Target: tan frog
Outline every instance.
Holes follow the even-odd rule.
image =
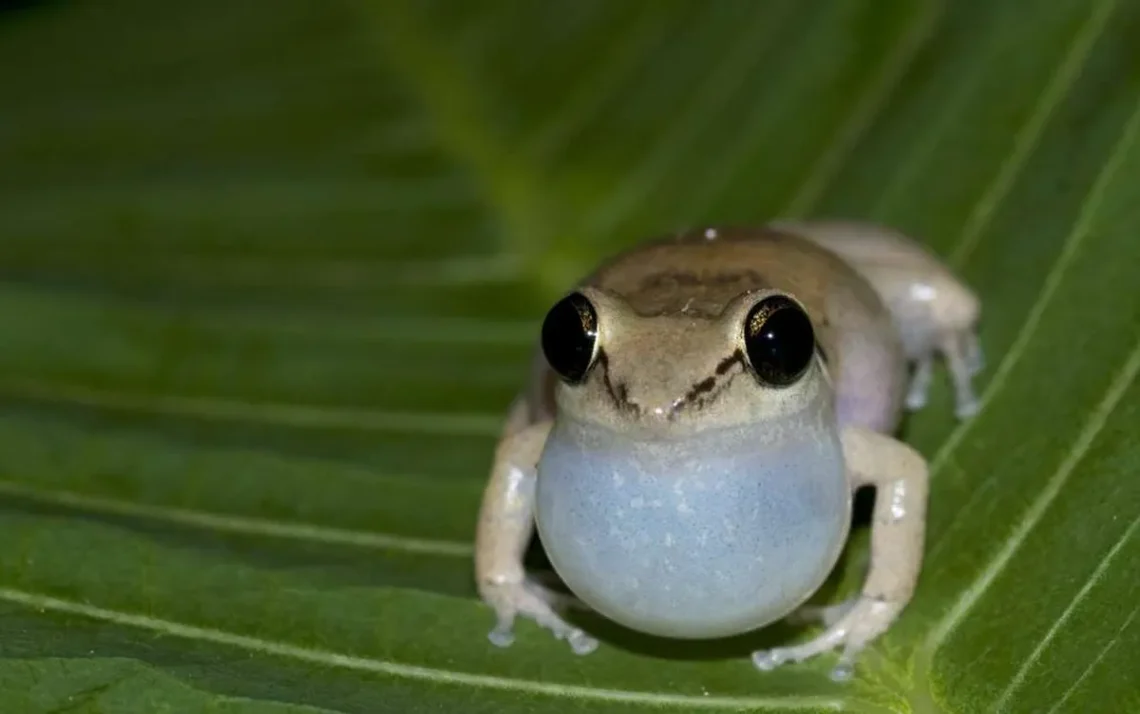
[[[536,525],[555,570],[581,603],[620,624],[646,633],[677,638],[713,638],[741,634],[794,614],[820,619],[826,629],[807,642],[754,653],[754,664],[764,671],[843,646],[835,677],[850,677],[856,653],[889,628],[912,596],[922,563],[927,497],[927,463],[915,450],[891,437],[904,409],[923,406],[935,356],[942,354],[954,381],[958,416],[965,419],[978,409],[970,379],[982,366],[975,329],[980,303],[937,259],[907,237],[875,225],[838,222],[783,222],[759,228],[707,228],[648,243],[610,259],[551,308],[544,321],[530,385],[512,406],[496,453],[478,524],[475,564],[479,593],[498,615],[491,642],[509,646],[515,617],[529,617],[583,654],[595,650],[597,641],[562,619],[563,599],[528,576],[521,561]],[[877,489],[871,533],[871,564],[859,597],[820,609],[803,605],[833,570],[848,536],[854,490],[868,484]]]

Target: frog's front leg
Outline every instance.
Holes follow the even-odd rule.
[[[871,535],[871,562],[860,595],[852,601],[819,611],[831,620],[822,634],[802,644],[753,653],[753,661],[760,670],[770,670],[783,663],[801,661],[843,645],[840,662],[833,672],[834,679],[845,679],[851,676],[856,655],[872,641],[888,629],[911,599],[922,565],[928,485],[928,467],[923,457],[910,447],[890,437],[858,427],[846,427],[842,435],[844,455],[854,488],[873,484],[876,494]]]
[[[558,638],[567,640],[575,653],[582,654],[593,652],[598,642],[565,621],[557,612],[570,599],[548,589],[528,576],[523,565],[524,554],[534,531],[535,468],[552,425],[549,420],[527,425],[520,424],[518,405],[496,450],[491,477],[485,490],[477,528],[475,551],[476,580],[481,599],[496,612],[497,625],[489,634],[490,642],[501,647],[512,645],[514,620],[519,616],[527,617],[549,630]]]

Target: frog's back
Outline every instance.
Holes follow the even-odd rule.
[[[718,318],[730,302],[744,292],[773,289],[790,293],[804,305],[816,328],[818,339],[836,384],[840,420],[887,432],[895,427],[901,410],[906,368],[898,332],[884,303],[870,284],[855,269],[836,254],[800,236],[770,228],[725,227],[695,230],[651,241],[611,258],[582,283],[618,296],[642,316],[677,315],[710,320]]]

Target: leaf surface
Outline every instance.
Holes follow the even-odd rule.
[[[428,712],[825,711],[933,713],[1134,711],[1140,702],[1132,655],[1140,645],[1140,485],[1134,425],[1140,420],[1140,241],[1140,79],[1134,50],[1140,7],[1116,0],[978,3],[895,0],[795,3],[420,2],[371,0],[168,3],[55,1],[19,5],[0,13],[0,233],[0,398],[0,709],[16,712]],[[500,419],[523,378],[538,320],[551,299],[599,257],[649,236],[703,223],[757,222],[777,216],[848,216],[883,221],[919,237],[951,264],[984,299],[982,414],[956,424],[945,378],[904,432],[934,466],[926,565],[919,591],[901,621],[862,658],[855,682],[832,683],[826,658],[762,675],[736,649],[663,643],[616,633],[585,658],[526,623],[508,651],[486,642],[492,616],[473,596],[470,538]],[[851,547],[852,564],[867,556],[864,532]]]

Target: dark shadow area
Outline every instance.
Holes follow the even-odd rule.
[[[37,11],[50,9],[61,4],[65,0],[0,0],[0,21],[6,20],[9,14],[17,14],[32,11]]]

